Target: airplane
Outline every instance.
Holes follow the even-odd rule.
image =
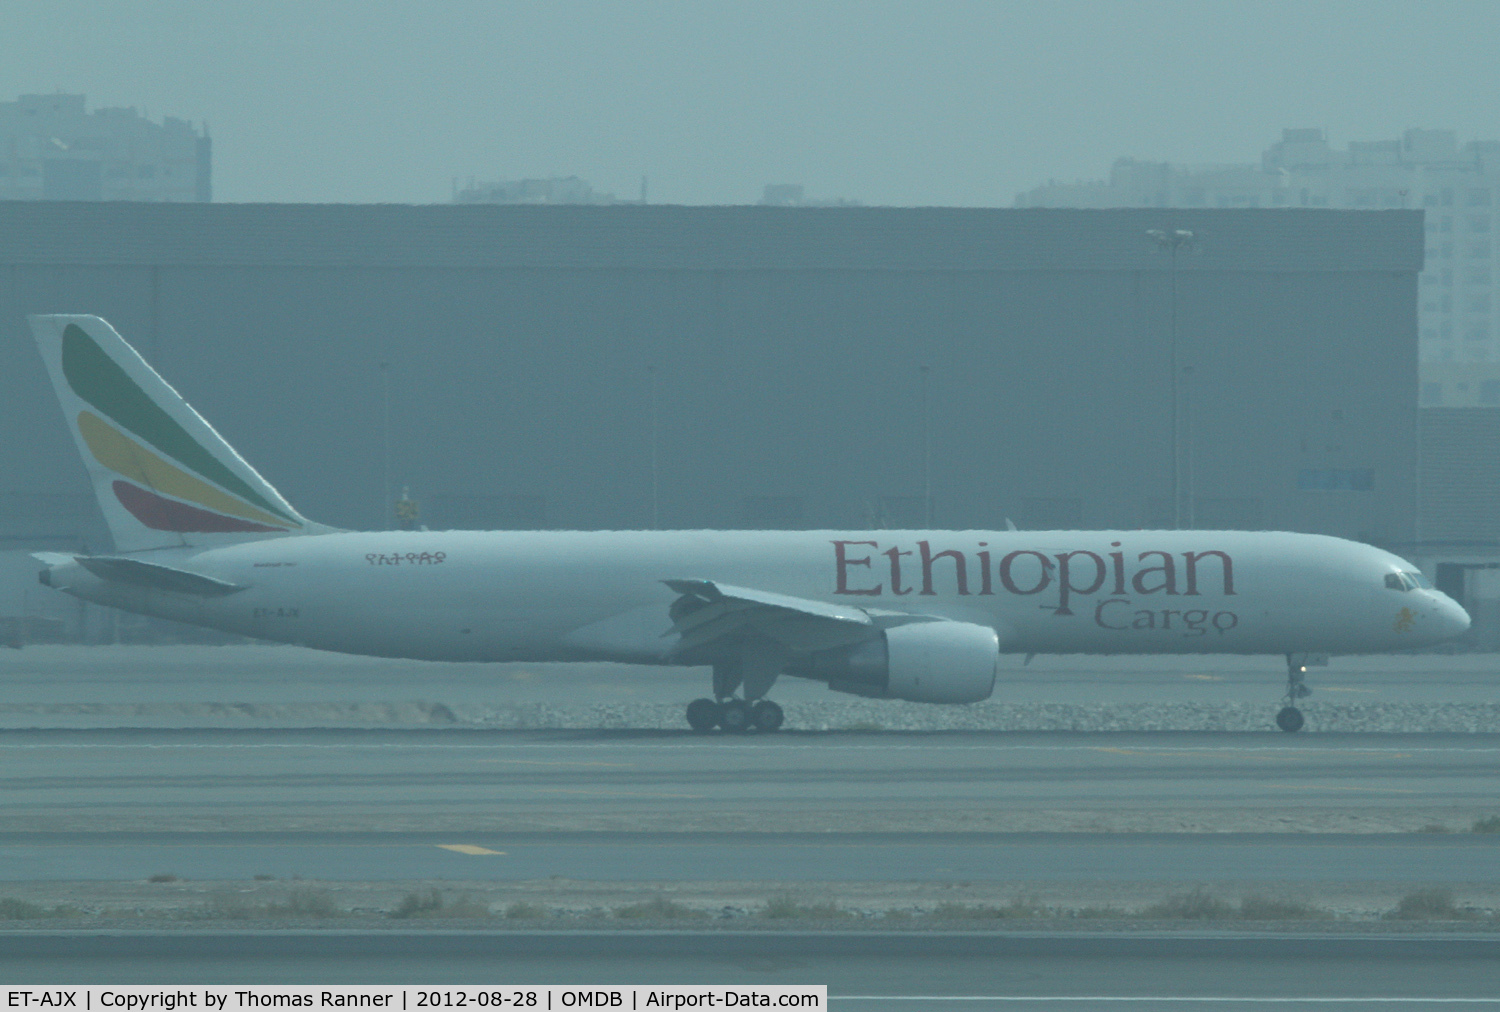
[[[1306,667],[1334,654],[1377,653],[1433,645],[1465,632],[1470,618],[1456,602],[1432,587],[1413,564],[1379,548],[1333,537],[1298,533],[1188,530],[1094,531],[873,530],[869,531],[345,531],[304,518],[99,316],[41,314],[28,319],[115,543],[110,555],[39,553],[41,583],[86,601],[266,640],[353,654],[427,660],[506,662],[605,661],[712,668],[711,694],[687,704],[687,724],[697,732],[776,731],[785,714],[767,695],[781,675],[820,680],[833,690],[868,697],[951,704],[980,702],[993,694],[1000,654],[1283,654],[1288,688],[1276,722],[1286,732],[1301,729]]]

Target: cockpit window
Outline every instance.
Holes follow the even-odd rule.
[[[1392,572],[1385,575],[1384,582],[1386,588],[1402,592],[1419,589],[1431,589],[1431,584],[1421,572]]]

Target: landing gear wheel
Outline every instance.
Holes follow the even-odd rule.
[[[721,711],[718,724],[725,732],[734,733],[744,733],[751,729],[751,707],[747,702],[741,699],[730,699],[720,705]]]
[[[783,725],[784,715],[782,708],[777,704],[769,700],[762,699],[754,703],[750,711],[750,721],[757,730],[764,733],[771,733],[777,731]]]
[[[688,723],[695,732],[702,733],[707,733],[713,730],[720,722],[722,714],[722,707],[712,699],[700,698],[690,703],[687,708],[686,715]]]
[[[1298,708],[1289,705],[1282,708],[1276,716],[1276,723],[1283,732],[1293,733],[1301,730],[1304,725],[1304,717]]]

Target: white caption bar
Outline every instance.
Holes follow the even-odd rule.
[[[461,1009],[476,1010],[620,1010],[754,1009],[765,1008],[827,1009],[827,985],[569,986],[555,985],[417,986],[99,986],[5,986],[0,991],[5,1008],[42,1012],[67,1009],[83,1012],[177,1012],[188,1009],[209,1012],[260,1012],[273,1009],[373,1009],[412,1012]]]

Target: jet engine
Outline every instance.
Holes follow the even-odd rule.
[[[872,697],[935,703],[969,703],[987,699],[993,690],[999,658],[998,637],[994,629],[971,623],[941,621],[914,623],[887,629],[879,636],[851,646],[804,655],[788,665],[788,673],[827,682],[832,690]]]

